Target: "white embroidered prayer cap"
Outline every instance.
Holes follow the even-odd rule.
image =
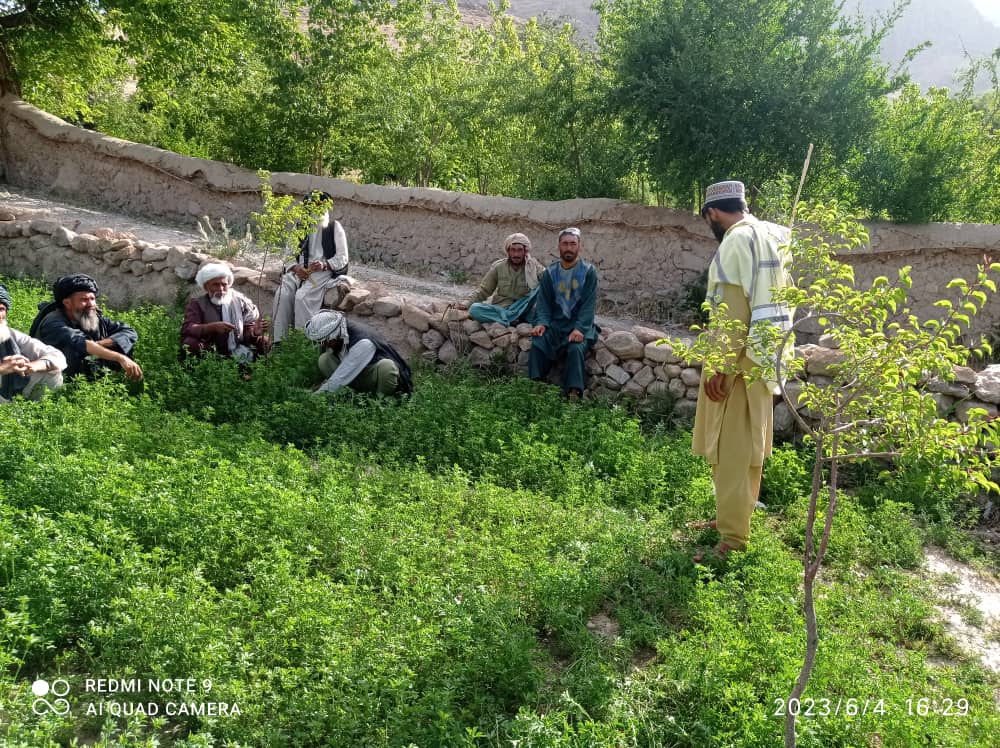
[[[732,180],[715,183],[707,187],[703,209],[713,203],[729,199],[745,199],[745,187],[743,182]]]

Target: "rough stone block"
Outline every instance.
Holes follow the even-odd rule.
[[[613,364],[605,368],[605,376],[618,384],[619,388],[629,381],[631,377],[622,367]]]
[[[604,339],[604,343],[609,350],[621,359],[625,360],[630,359],[638,359],[643,357],[644,350],[644,346],[635,335],[630,332],[620,331],[613,332]]]
[[[631,375],[633,375],[640,371],[644,366],[643,360],[631,359],[621,364],[622,368]]]
[[[600,348],[595,350],[594,357],[603,368],[620,363],[618,357],[606,348]]]
[[[645,345],[652,343],[659,339],[665,337],[665,333],[654,329],[638,325],[634,325],[631,329],[632,334],[642,343]]]
[[[169,263],[165,260],[151,263],[150,264],[151,269],[156,272],[160,272],[164,270],[169,267]]]
[[[671,396],[675,398],[675,400],[680,400],[684,398],[687,387],[680,378],[673,379],[668,382],[668,390]]]
[[[444,323],[459,322],[463,322],[469,319],[468,311],[451,307],[444,312]]]
[[[510,329],[508,327],[499,323],[489,323],[484,326],[485,331],[493,338],[496,338],[507,333]]]
[[[484,348],[476,346],[471,351],[468,357],[470,365],[479,368],[484,368],[491,365],[493,358],[490,351]]]
[[[959,421],[963,423],[968,422],[969,412],[974,408],[984,409],[989,417],[995,417],[998,413],[998,409],[995,404],[972,400],[959,401],[955,406],[955,414]]]
[[[519,323],[515,328],[516,333],[520,336],[531,336],[532,327],[529,323]]]
[[[78,252],[94,254],[99,248],[99,239],[93,235],[87,234],[77,234],[72,240],[70,245],[73,250]]]
[[[413,351],[422,351],[424,348],[421,338],[421,333],[418,331],[410,328],[407,332],[405,337],[406,343]],[[434,357],[436,360],[436,352]]]
[[[432,330],[425,331],[421,337],[421,342],[424,347],[430,350],[436,351],[446,342],[444,337],[438,330]]]
[[[430,328],[430,321],[431,315],[427,312],[411,304],[404,304],[402,308],[402,316],[403,320],[408,326],[421,333],[427,332]]]
[[[128,273],[129,272],[137,276],[141,276],[146,274],[151,269],[150,266],[140,260],[131,260],[127,262]]]
[[[63,226],[59,226],[52,235],[53,241],[57,246],[66,247],[71,246],[73,238],[77,235],[74,232]]]
[[[585,362],[585,370],[587,374],[594,376],[603,374],[604,370],[594,358],[588,358]]]
[[[685,398],[688,400],[695,401],[698,399],[700,388],[698,387],[687,387],[685,394]]]
[[[843,362],[844,356],[840,351],[835,349],[823,348],[816,346],[806,360],[806,370],[810,375],[831,376],[836,373],[836,367]]]
[[[60,228],[60,224],[56,221],[44,219],[34,219],[30,221],[29,228],[32,234],[44,234],[50,236],[56,232]]]
[[[438,360],[445,364],[450,364],[457,360],[459,355],[456,348],[451,341],[446,340],[437,350],[437,356]]]
[[[526,352],[530,351],[532,345],[533,337],[520,337],[517,344],[520,350]]]
[[[480,330],[469,335],[469,341],[473,344],[488,350],[494,348],[494,343],[492,339],[485,330]]]
[[[506,348],[511,345],[512,339],[512,335],[509,331],[504,334],[493,338],[493,343],[495,347],[500,348]]]
[[[658,398],[668,396],[670,395],[667,382],[656,380],[647,385],[647,396],[651,398]]]
[[[953,370],[955,374],[955,382],[967,385],[975,385],[977,376],[977,372],[968,367],[960,366],[954,366]]]
[[[353,306],[352,313],[359,316],[370,316],[374,315],[374,307],[375,301],[371,299],[366,299]]]
[[[172,246],[168,248],[167,255],[167,259],[171,266],[176,268],[186,264],[189,262],[190,254],[185,248],[177,246]],[[138,243],[136,243],[137,248],[140,248]]]
[[[159,262],[168,259],[169,249],[161,246],[152,246],[141,250],[141,259],[145,262]]]
[[[974,387],[975,396],[981,401],[989,403],[1000,403],[1000,365],[992,365],[987,367],[977,375],[976,381]]]
[[[598,386],[617,392],[621,389],[621,385],[614,379],[606,375],[604,376],[598,377],[597,382]]]
[[[35,249],[40,249],[44,247],[52,247],[52,239],[51,235],[39,233],[40,234],[33,234],[29,239],[30,246]]]
[[[470,335],[483,329],[481,323],[475,320],[467,319],[462,323],[463,330],[466,335]]]
[[[944,381],[935,379],[930,381],[925,385],[928,392],[942,394],[959,399],[968,398],[971,394],[969,388],[964,385],[949,381]]]
[[[175,268],[173,269],[176,276],[184,280],[192,280],[195,278],[197,271],[197,267],[193,264],[189,263]]]
[[[646,395],[646,388],[632,380],[625,385],[622,390],[623,393],[637,399],[644,399]]]
[[[386,318],[390,318],[401,315],[403,304],[398,297],[388,296],[379,299],[375,301],[372,308],[375,315]]]
[[[700,385],[701,375],[700,369],[691,367],[685,368],[680,372],[680,379],[688,387]]]
[[[369,291],[364,289],[352,289],[344,298],[339,307],[347,312],[353,309],[358,305],[367,300],[371,295]]]
[[[672,352],[669,345],[658,345],[654,342],[645,344],[643,352],[644,357],[655,363],[670,363],[675,364],[681,360]]]
[[[656,378],[652,367],[647,365],[646,365],[633,375],[633,381],[637,382],[640,386],[646,388],[654,382]]]

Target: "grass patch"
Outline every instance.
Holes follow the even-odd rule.
[[[0,609],[0,742],[28,748],[71,744],[209,746],[774,746],[783,725],[775,710],[790,688],[803,650],[799,558],[804,463],[783,449],[766,478],[775,513],[755,517],[751,550],[715,571],[692,565],[686,521],[711,516],[713,501],[707,468],[690,455],[688,433],[644,432],[637,417],[621,409],[572,405],[533,383],[418,370],[416,393],[399,403],[345,395],[330,399],[312,396],[307,387],[319,378],[312,347],[295,335],[245,383],[229,362],[211,359],[183,367],[176,362],[178,317],[161,308],[123,314],[141,331],[137,357],[148,377],[144,394],[131,398],[116,380],[74,384],[39,403],[17,401],[0,409]],[[922,531],[905,494],[890,501],[844,500],[819,598],[822,643],[810,699],[883,699],[886,713],[800,719],[801,746],[988,745],[1000,727],[993,700],[998,678],[969,663],[931,664],[953,646],[932,611],[933,590],[909,571],[919,562]],[[191,694],[100,694],[85,690],[86,679],[195,679]],[[67,680],[69,714],[34,713],[34,679]],[[968,699],[966,718],[908,714],[910,698]],[[24,330],[41,289],[15,282],[13,326]],[[165,714],[178,701],[238,704],[236,716]],[[157,715],[116,715],[112,705],[154,704]],[[595,635],[595,616],[613,633]]]

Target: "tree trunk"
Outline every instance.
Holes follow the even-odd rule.
[[[0,95],[13,95],[20,98],[22,94],[20,84],[6,45],[0,40]]]

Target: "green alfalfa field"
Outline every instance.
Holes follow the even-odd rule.
[[[309,393],[319,376],[310,344],[293,337],[246,382],[230,362],[209,359],[185,368],[177,363],[177,312],[152,307],[119,314],[141,332],[137,358],[147,374],[143,393],[129,393],[121,382],[75,383],[39,403],[16,401],[0,408],[0,745],[27,748],[61,745],[163,746],[780,746],[785,704],[803,654],[800,554],[810,463],[794,446],[780,446],[766,469],[763,499],[769,509],[755,515],[751,549],[721,566],[695,565],[690,554],[713,535],[686,529],[685,522],[712,516],[713,504],[708,467],[689,454],[689,434],[671,424],[665,402],[644,415],[626,407],[563,402],[555,391],[520,379],[418,369],[415,395],[401,402]],[[851,494],[840,507],[818,597],[821,642],[816,672],[798,709],[800,746],[993,746],[1000,731],[1000,679],[960,649],[935,605],[956,605],[995,642],[1000,632],[920,567],[925,545],[937,544],[977,566],[991,565],[965,534],[971,503],[927,465],[890,475],[877,466],[853,470]],[[44,288],[5,278],[15,297],[9,323],[26,331]]]

